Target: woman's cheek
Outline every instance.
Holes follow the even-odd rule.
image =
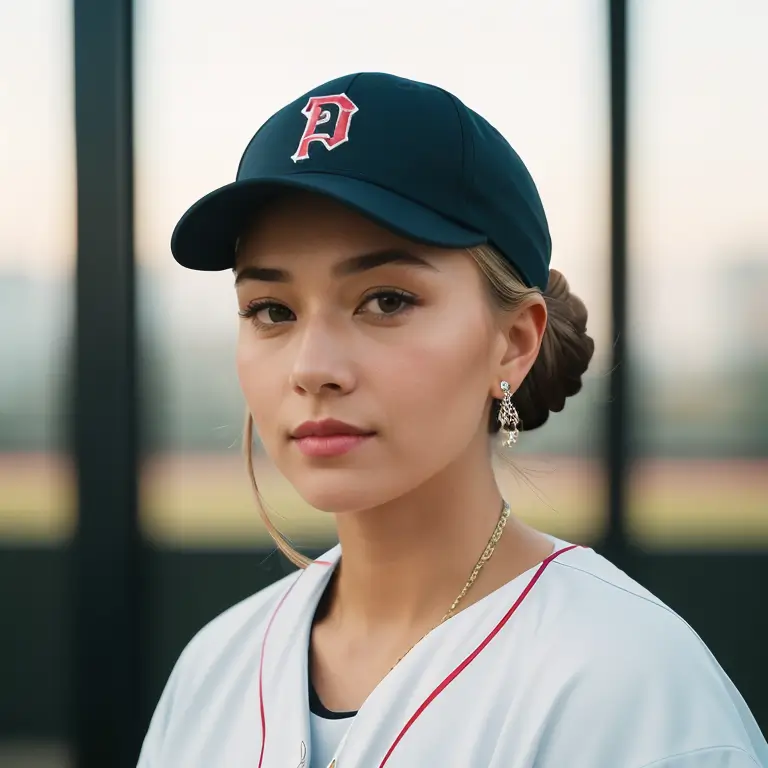
[[[277,405],[276,377],[274,370],[267,376],[264,371],[265,362],[250,349],[241,345],[238,348],[236,364],[238,377],[245,401],[262,440],[269,440],[271,420],[276,415]]]

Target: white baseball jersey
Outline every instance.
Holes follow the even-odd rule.
[[[424,638],[377,686],[354,717],[340,722],[334,768],[413,768],[422,767],[481,768],[768,768],[768,746],[743,699],[695,632],[668,607],[594,551],[553,539],[555,550],[550,558],[463,610]],[[303,571],[294,573],[223,613],[195,635],[176,664],[152,720],[139,760],[139,768],[308,768],[313,764],[308,689],[308,645],[313,614],[341,552],[338,546]]]

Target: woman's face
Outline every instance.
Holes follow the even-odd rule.
[[[296,195],[273,205],[245,240],[236,268],[240,322],[237,361],[239,380],[261,441],[274,463],[308,503],[325,511],[342,512],[374,507],[399,497],[446,470],[469,451],[486,444],[488,407],[499,382],[499,363],[506,347],[478,269],[470,254],[412,244],[327,199]],[[328,420],[343,422],[353,430],[323,423]]]

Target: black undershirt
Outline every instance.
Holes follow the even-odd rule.
[[[317,693],[312,682],[310,674],[309,683],[309,690],[308,694],[309,700],[309,708],[311,713],[322,718],[332,720],[338,720],[352,718],[357,715],[357,711],[341,712],[331,711],[324,706]]]
[[[311,653],[308,648],[308,699],[310,712],[321,718],[333,720],[352,718],[357,714],[357,711],[338,712],[327,709],[322,702],[313,684],[311,670]],[[331,591],[332,578],[325,590],[317,606],[313,619],[313,624],[324,617],[328,609],[328,604]]]

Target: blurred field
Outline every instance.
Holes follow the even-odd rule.
[[[768,461],[719,460],[644,461],[636,466],[631,485],[630,526],[635,538],[647,547],[717,547],[762,548],[768,546]],[[236,453],[208,455],[181,454],[158,457],[144,465],[141,479],[142,523],[146,536],[158,546],[183,547],[217,546],[238,547],[269,543],[253,502],[240,457]],[[517,471],[499,467],[499,481],[516,514],[535,526],[566,539],[587,543],[599,535],[604,522],[605,490],[599,463],[571,458],[524,455],[515,460]],[[0,455],[0,540],[52,545],[67,540],[74,530],[76,505],[72,468],[67,459],[53,455]],[[260,460],[255,471],[278,526],[299,545],[333,540],[332,517],[308,507],[266,461]]]

